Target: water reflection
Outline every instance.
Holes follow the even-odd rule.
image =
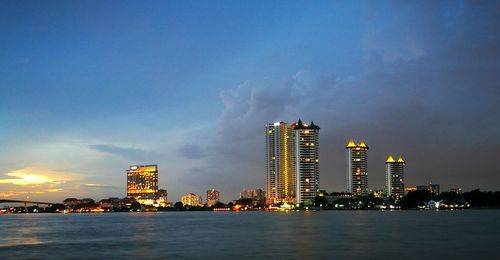
[[[169,212],[165,213],[63,214],[14,215],[0,216],[0,256],[10,258],[41,258],[55,256],[62,258],[156,258],[261,258],[314,259],[337,258],[371,258],[375,256],[416,258],[415,252],[424,257],[431,252],[433,257],[455,258],[474,257],[479,251],[483,257],[497,256],[491,251],[500,241],[498,236],[500,211],[470,211],[459,212],[418,212],[340,211],[276,213],[266,212]]]

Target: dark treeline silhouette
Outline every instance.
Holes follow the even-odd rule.
[[[386,198],[376,197],[372,194],[367,196],[346,198],[339,198],[333,201],[329,201],[323,196],[317,196],[314,201],[314,206],[324,209],[373,209],[384,208],[391,205],[396,208],[407,209],[413,209],[426,206],[429,201],[438,201],[448,205],[468,205],[467,208],[500,208],[500,191],[490,192],[492,191],[483,192],[478,189],[462,193],[462,194],[454,192],[443,192],[439,194],[435,194],[425,190],[412,191],[408,193],[399,200],[395,200],[392,198]]]

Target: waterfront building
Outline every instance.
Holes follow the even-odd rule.
[[[417,187],[413,186],[415,187],[405,187],[404,190],[405,194],[409,193],[407,192],[417,191]]]
[[[440,193],[440,185],[438,184],[434,184],[430,183],[427,185],[421,185],[417,186],[417,190],[427,190],[432,194],[439,195]]]
[[[453,192],[458,194],[462,194],[462,189],[459,187],[452,187],[451,189],[450,187],[450,192]]]
[[[127,172],[127,196],[134,199],[141,204],[150,206],[157,205],[158,195],[158,169],[157,165],[132,165]]]
[[[248,190],[242,190],[239,195],[239,199],[241,200],[248,199],[261,203],[265,202],[266,196],[266,192],[261,189],[250,189]]]
[[[193,193],[189,193],[181,197],[181,202],[182,202],[184,206],[203,206],[202,199],[202,197]]]
[[[275,204],[281,202],[295,202],[295,164],[294,157],[295,153],[294,138],[294,132],[288,124],[284,122],[277,122],[266,125],[266,159],[267,181],[267,191],[266,204]]]
[[[363,140],[357,145],[351,138],[346,145],[347,155],[347,163],[348,167],[347,172],[347,191],[355,196],[364,196],[368,195],[368,169],[367,152],[369,148]]]
[[[267,204],[285,203],[312,203],[312,201],[319,191],[319,133],[320,127],[311,122],[309,126],[299,119],[298,122],[294,123],[290,126],[284,122],[278,122],[266,125],[266,152],[267,186],[266,200]]]
[[[63,201],[63,205],[67,208],[72,209],[81,204],[81,201],[79,199],[75,198],[67,198]]]
[[[295,142],[294,146],[295,150],[295,154],[294,158],[295,174],[296,181],[295,185],[296,189],[295,196],[296,194],[296,203],[312,204],[315,198],[319,193],[320,172],[319,169],[319,133],[320,127],[316,125],[312,122],[308,125],[304,123],[300,119],[295,123],[290,126],[294,131],[294,136]]]
[[[404,175],[405,163],[404,159],[400,156],[396,161],[391,155],[387,158],[386,162],[386,193],[388,197],[392,197],[396,199],[401,198],[404,194]]]
[[[439,195],[440,193],[440,185],[438,184],[434,184],[430,183],[428,186],[428,189],[431,194]]]
[[[110,210],[122,208],[124,205],[124,203],[123,199],[112,197],[111,198],[99,200],[99,206],[101,209]]]
[[[206,197],[207,195],[207,206],[209,206],[209,207],[216,204],[216,203],[220,201],[220,192],[218,190],[212,189],[211,190],[207,190]]]
[[[370,190],[369,194],[371,194],[376,198],[386,198],[387,196],[387,192],[384,190]]]
[[[169,205],[168,202],[168,194],[167,190],[163,189],[159,189],[158,191],[157,202],[158,206],[163,207],[167,207]]]
[[[320,191],[319,196],[321,196],[325,198],[328,202],[328,203],[332,204],[338,200],[341,199],[352,199],[352,197],[353,197],[351,193],[341,192],[335,192],[329,193],[325,191]]]

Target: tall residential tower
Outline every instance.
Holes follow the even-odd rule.
[[[284,122],[278,122],[266,125],[266,154],[267,176],[267,190],[266,203],[273,204],[280,202],[297,203],[311,203],[319,191],[319,127],[312,122],[308,125],[304,123],[300,120],[290,126]]]
[[[295,146],[295,160],[296,192],[296,203],[312,204],[313,200],[319,193],[319,133],[320,127],[311,122],[311,125],[304,124],[300,119],[290,127],[294,130]]]
[[[266,125],[266,151],[267,185],[267,192],[266,203],[273,204],[280,202],[294,202],[295,198],[295,178],[294,153],[295,149],[294,140],[294,131],[284,122],[278,122]]]
[[[351,138],[346,146],[347,154],[347,162],[348,166],[347,173],[347,191],[352,194],[356,196],[363,196],[368,195],[368,170],[367,155],[368,147],[363,140],[357,145]]]
[[[388,197],[393,197],[397,199],[401,198],[404,194],[404,173],[405,163],[404,158],[400,157],[396,160],[391,156],[389,156],[386,161],[386,191]]]

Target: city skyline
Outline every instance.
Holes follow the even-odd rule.
[[[464,189],[499,190],[500,177],[495,160],[484,160],[500,153],[499,121],[500,41],[498,30],[500,23],[494,2],[448,2],[384,3],[318,1],[312,6],[299,1],[285,4],[232,2],[222,5],[158,2],[140,5],[91,2],[85,5],[68,2],[5,1],[0,9],[0,30],[4,36],[0,42],[0,95],[4,98],[0,106],[0,198],[30,198],[42,201],[61,201],[67,197],[93,198],[125,197],[124,171],[131,165],[159,164],[159,187],[167,189],[169,197],[176,201],[187,192],[203,194],[212,186],[221,191],[222,200],[234,199],[243,189],[266,189],[263,126],[268,122],[292,122],[300,116],[321,125],[321,190],[342,191],[346,188],[345,141],[351,138],[369,143],[369,189],[385,189],[386,159],[389,154],[402,155],[410,162],[405,168],[405,187],[438,182],[442,191],[456,186]]]

